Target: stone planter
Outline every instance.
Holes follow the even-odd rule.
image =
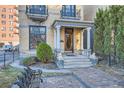
[[[98,61],[98,59],[96,59],[90,58],[90,62],[91,61],[93,65],[96,65]]]

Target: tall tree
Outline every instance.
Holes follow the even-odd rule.
[[[114,54],[114,61],[116,61],[116,57],[123,58],[124,58],[124,15],[123,17],[124,13],[124,6],[116,5],[117,6],[114,5],[110,6],[104,10],[102,9],[98,9],[100,10],[96,13],[95,24],[94,41],[94,48],[95,52],[104,53],[102,54],[106,55]]]
[[[105,28],[103,24],[104,18],[103,13],[104,13],[103,9],[98,9],[98,12],[96,14],[95,23],[95,27],[94,40],[94,49],[97,53],[102,54],[104,53],[104,49],[102,48],[104,43],[104,37],[103,33]]]
[[[114,57],[114,63],[116,60],[116,51],[117,53],[116,46],[117,48],[116,39],[117,31],[119,20],[119,14],[118,16],[119,12],[119,11],[121,7],[120,5],[113,5],[109,7],[110,17],[110,24],[113,36],[112,35],[113,40],[112,38],[113,42],[112,40],[113,45],[112,49],[113,51],[112,50]]]
[[[124,6],[121,6],[121,9],[120,9],[118,14],[119,20],[117,27],[117,32],[115,37],[116,39],[116,48],[117,54],[120,58],[124,58],[124,16],[121,15],[124,15]]]
[[[104,40],[103,46],[104,52],[105,55],[110,55],[111,51],[111,34],[110,21],[110,14],[108,9],[106,8],[104,11],[104,20],[103,25],[105,29],[104,30],[104,34],[103,32],[104,38],[103,37]]]

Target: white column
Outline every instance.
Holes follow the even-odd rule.
[[[59,26],[56,26],[57,38],[57,49],[60,50],[60,27],[62,26],[57,25]]]
[[[81,50],[83,50],[83,30],[81,30],[81,41],[80,39],[81,43]]]
[[[54,49],[58,48],[57,47],[56,44],[57,46],[56,42],[57,40],[56,36],[57,38],[56,34],[56,30],[54,30]]]
[[[88,27],[87,30],[87,49],[90,49],[90,33],[91,27]]]

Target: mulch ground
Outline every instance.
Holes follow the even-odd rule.
[[[31,67],[35,67],[47,69],[57,69],[57,67],[55,63],[51,62],[47,63],[38,62],[35,64],[31,65]]]

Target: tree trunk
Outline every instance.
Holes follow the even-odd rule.
[[[111,54],[109,52],[108,59],[108,65],[111,66]]]
[[[116,43],[115,39],[116,33],[116,26],[114,29],[114,57],[113,60],[115,64],[116,62]]]

